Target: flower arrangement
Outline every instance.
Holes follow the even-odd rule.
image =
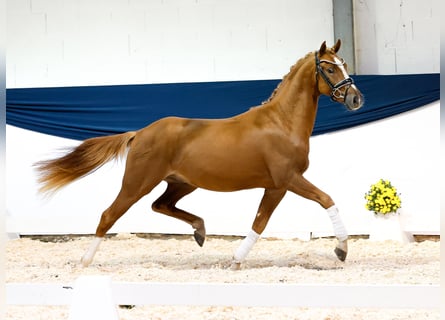
[[[365,195],[366,202],[365,206],[368,210],[372,211],[376,214],[380,214],[384,215],[397,212],[398,209],[401,208],[401,203],[400,194],[398,194],[396,188],[392,186],[389,180],[380,179],[377,183],[373,184],[370,189]]]

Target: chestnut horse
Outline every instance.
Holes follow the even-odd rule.
[[[331,220],[338,242],[334,251],[341,261],[346,260],[348,235],[333,201],[330,196],[313,185],[302,176],[308,167],[309,141],[315,122],[318,100],[321,94],[328,95],[335,101],[344,104],[348,110],[357,110],[363,105],[363,97],[348,74],[344,60],[337,55],[341,43],[339,39],[332,48],[327,48],[326,43],[322,43],[318,51],[309,53],[295,64],[274,91],[269,99],[262,104],[234,117],[214,120],[168,117],[155,122],[142,129],[115,135],[88,139],[60,158],[35,163],[40,176],[41,192],[54,192],[71,182],[88,174],[112,159],[124,156],[128,150],[126,164],[121,189],[113,203],[103,212],[92,243],[82,258],[82,264],[87,267],[92,261],[101,241],[106,233],[127,210],[162,181],[167,181],[167,190],[151,205],[154,211],[182,220],[193,227],[195,241],[202,247],[206,236],[204,219],[176,207],[178,201],[198,188],[226,192],[252,188],[265,188],[264,194],[251,229],[234,254],[232,267],[238,268],[265,228],[274,210],[288,190],[303,197],[317,202],[325,209]]]

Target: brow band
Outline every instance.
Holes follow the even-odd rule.
[[[342,58],[341,57],[341,61],[338,63],[332,61],[326,60],[321,60],[319,61],[320,63],[323,62],[331,64],[340,66],[345,64],[345,60]]]

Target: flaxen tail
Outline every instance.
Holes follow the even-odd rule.
[[[39,192],[50,194],[54,193],[66,185],[74,181],[91,173],[109,161],[116,158],[123,157],[126,153],[127,148],[130,146],[131,142],[136,134],[133,130],[125,133],[116,135],[92,138],[83,141],[79,146],[75,147],[65,155],[59,158],[41,161],[34,164],[39,175],[38,181],[41,185]]]

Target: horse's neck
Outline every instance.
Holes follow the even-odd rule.
[[[312,132],[316,116],[319,94],[316,88],[315,77],[315,68],[310,64],[305,64],[297,70],[295,70],[293,74],[289,74],[287,81],[281,87],[274,98],[270,102],[270,107],[275,109],[278,116],[283,124],[283,128],[287,130],[289,134],[303,138],[308,140]]]

